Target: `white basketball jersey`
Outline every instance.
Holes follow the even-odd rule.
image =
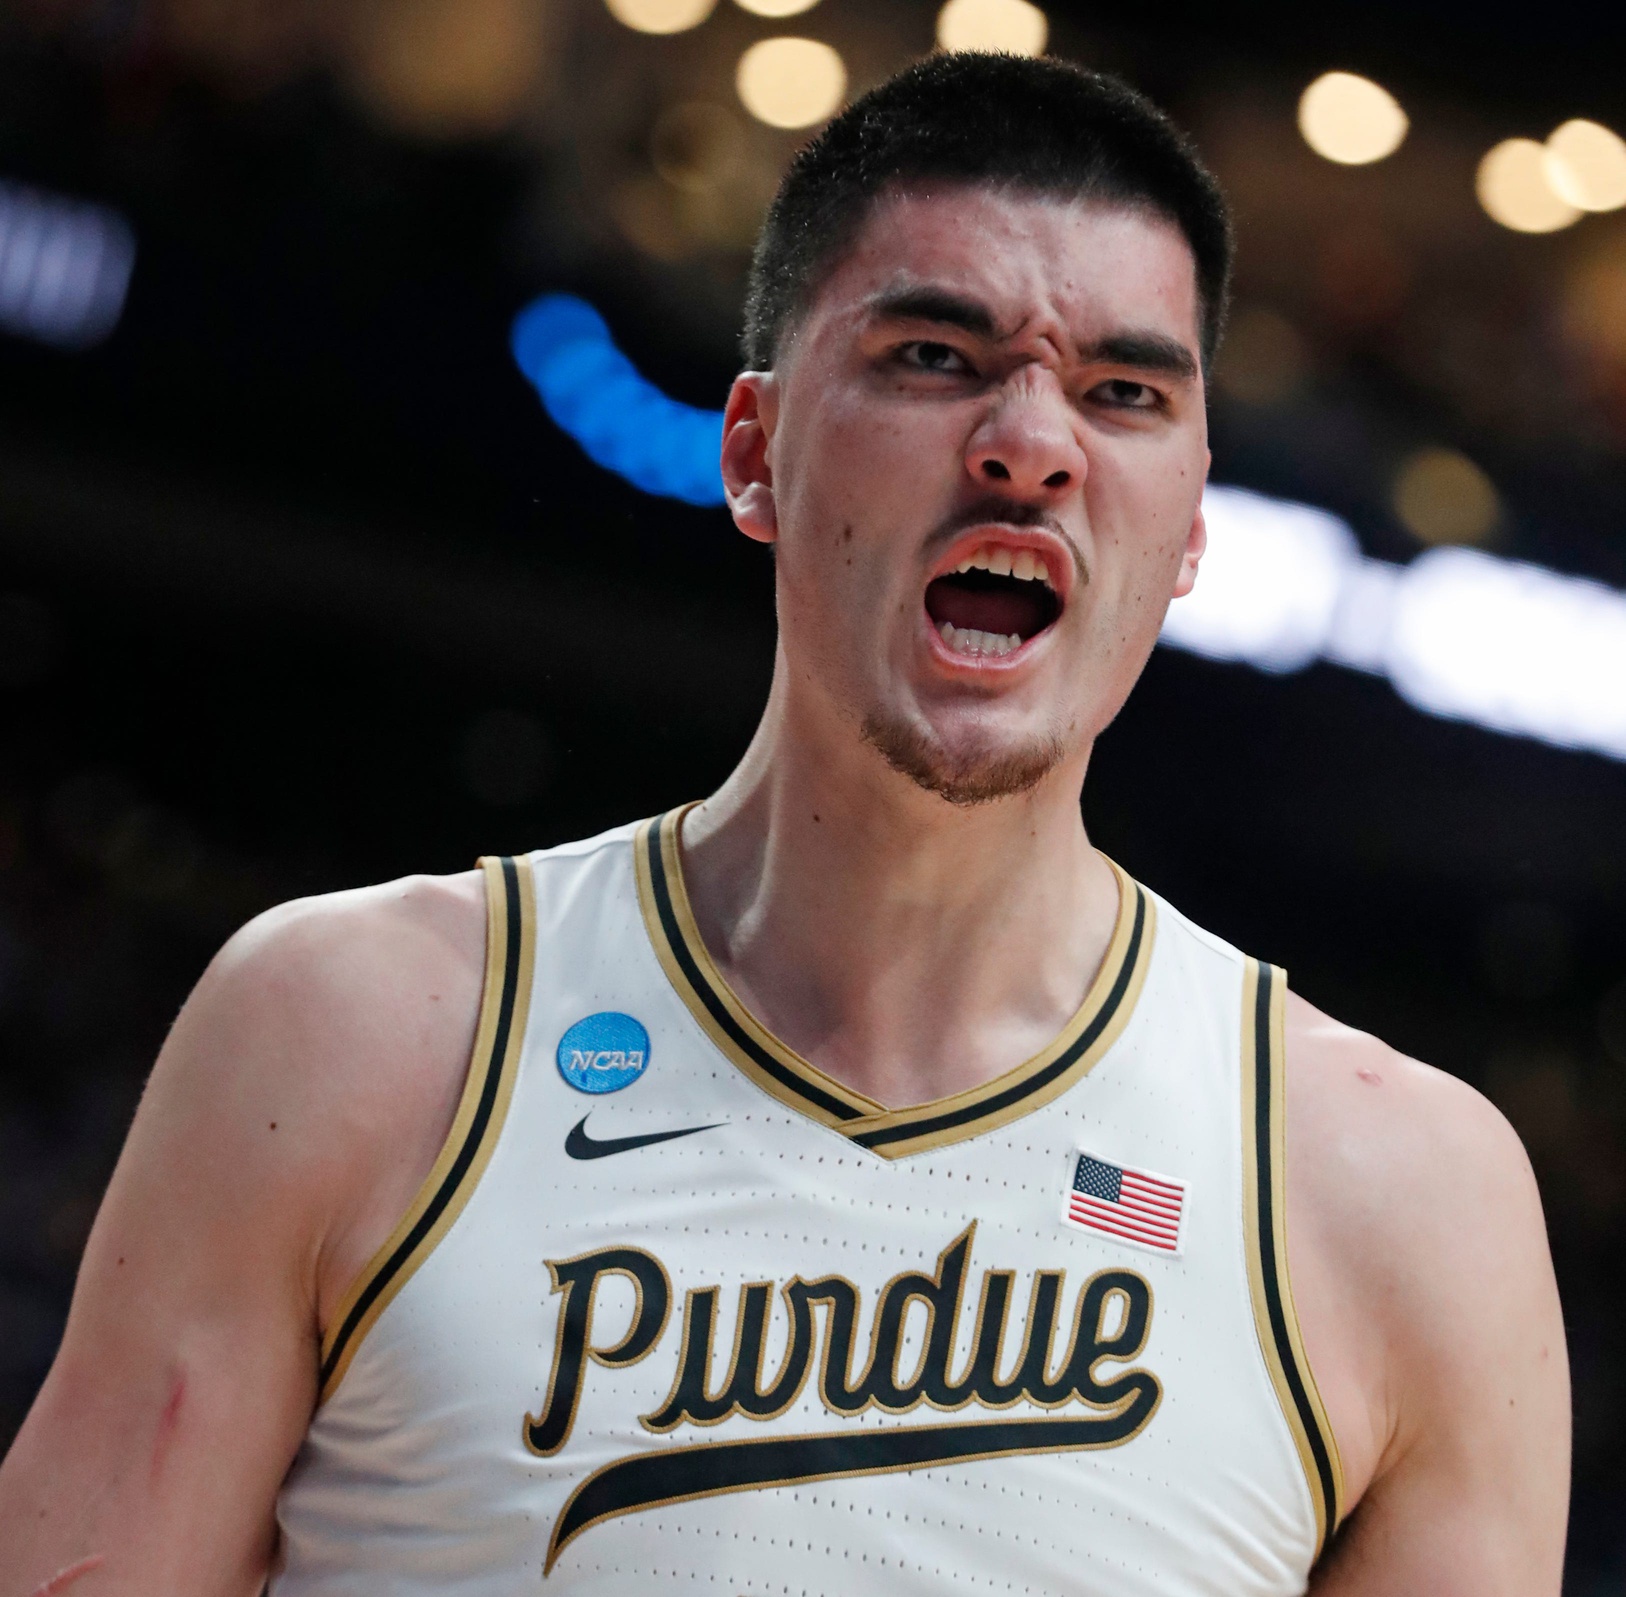
[[[1204,933],[1120,872],[1120,914],[1104,964],[1079,1011],[1048,1049],[981,1087],[911,1108],[889,1110],[831,1079],[772,1036],[729,991],[703,946],[683,887],[676,813],[522,860],[487,860],[490,953],[475,1054],[451,1135],[411,1210],[349,1294],[323,1346],[321,1403],[281,1497],[277,1597],[511,1597],[518,1592],[880,1595],[1058,1593],[1073,1597],[1281,1597],[1300,1592],[1341,1507],[1339,1458],[1299,1338],[1287,1277],[1282,1140],[1282,976]]]

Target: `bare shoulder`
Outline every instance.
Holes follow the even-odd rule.
[[[1500,1248],[1510,1236],[1542,1232],[1540,1199],[1522,1143],[1500,1112],[1473,1088],[1448,1074],[1400,1053],[1380,1040],[1330,1018],[1296,995],[1289,995],[1286,1022],[1289,1145],[1299,1213],[1330,1238],[1335,1235],[1350,1266],[1388,1278],[1436,1279],[1463,1270],[1476,1242]]]
[[[310,1244],[318,1310],[331,1305],[393,1226],[432,1161],[454,1113],[473,1040],[484,969],[485,907],[482,877],[473,871],[445,877],[415,876],[373,887],[294,901],[264,913],[239,931],[216,956],[180,1015],[150,1083],[145,1109],[232,1159],[235,1184],[252,1191],[255,1175],[281,1191],[298,1193],[313,1229]]]
[[[1562,1328],[1539,1194],[1520,1140],[1496,1108],[1468,1085],[1327,1016],[1293,995],[1286,1016],[1289,1251],[1294,1293],[1308,1353],[1343,1457],[1348,1503],[1369,1496],[1366,1520],[1381,1512],[1388,1537],[1430,1502],[1435,1527],[1446,1524],[1438,1503],[1476,1504],[1477,1529],[1458,1527],[1488,1548],[1477,1591],[1502,1591],[1518,1570],[1523,1590],[1543,1589],[1562,1535],[1567,1426],[1567,1381]],[[1441,1535],[1416,1532],[1418,1544],[1438,1547]]]
[[[186,1004],[160,1054],[88,1241],[58,1356],[0,1473],[0,1561],[35,1582],[91,1553],[107,1555],[107,1578],[125,1592],[260,1590],[273,1540],[271,1505],[315,1404],[320,1337],[337,1302],[396,1224],[431,1165],[456,1111],[477,1022],[484,962],[485,916],[481,881],[475,876],[411,880],[286,905],[254,920],[222,949]]]
[[[348,988],[394,977],[404,962],[413,966],[449,957],[461,964],[480,964],[484,944],[485,902],[481,872],[471,871],[445,876],[415,875],[378,885],[289,901],[263,913],[239,930],[217,955],[199,985],[199,995],[229,989],[234,997],[293,995],[301,999],[341,997]]]
[[[299,1097],[307,1091],[330,1106],[338,1093],[399,1087],[399,1073],[437,1051],[437,1043],[471,1031],[470,1001],[478,997],[483,967],[485,907],[480,877],[472,872],[452,877],[410,877],[384,885],[293,901],[262,914],[235,934],[213,960],[179,1016],[165,1055],[178,1055],[187,1074],[229,1080],[246,1075],[258,1076],[265,1090]]]
[[[1417,1356],[1433,1342],[1461,1344],[1459,1318],[1491,1278],[1503,1280],[1516,1259],[1528,1271],[1546,1259],[1541,1203],[1523,1146],[1503,1115],[1475,1089],[1447,1073],[1403,1055],[1380,1040],[1328,1017],[1296,995],[1289,995],[1286,1023],[1289,1202],[1293,1228],[1308,1246],[1295,1250],[1292,1266],[1339,1300],[1362,1327],[1373,1358],[1383,1348],[1391,1358]]]
[[[1297,995],[1288,994],[1286,1022],[1289,1109],[1295,1139],[1305,1156],[1306,1192],[1324,1197],[1352,1228],[1376,1227],[1387,1249],[1414,1241],[1425,1247],[1428,1231],[1407,1225],[1404,1235],[1387,1236],[1393,1204],[1384,1200],[1388,1194],[1408,1201],[1427,1196],[1438,1213],[1459,1222],[1480,1209],[1488,1198],[1539,1214],[1535,1187],[1521,1142],[1500,1112],[1478,1092],[1455,1077],[1402,1054],[1375,1037],[1330,1018]]]

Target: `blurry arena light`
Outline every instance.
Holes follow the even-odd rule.
[[[677,189],[691,193],[719,189],[737,179],[745,163],[741,125],[736,115],[720,106],[706,101],[688,101],[666,108],[657,120],[650,136],[650,162],[660,177]]]
[[[1421,541],[1428,544],[1476,544],[1491,534],[1501,515],[1501,504],[1493,484],[1476,463],[1454,450],[1433,445],[1412,453],[1403,463],[1394,483],[1393,502],[1398,519]]]
[[[1353,532],[1337,516],[1309,506],[1267,499],[1247,491],[1209,488],[1203,503],[1210,541],[1192,595],[1171,607],[1162,641],[1215,659],[1241,660],[1273,674],[1301,670],[1323,653],[1336,620],[1345,574],[1361,557]]]
[[[1612,211],[1626,205],[1626,141],[1606,126],[1583,119],[1574,119],[1561,125],[1546,139],[1546,175],[1550,186],[1561,198],[1581,210],[1592,212]]]
[[[1213,659],[1243,663],[1273,674],[1296,672],[1319,660],[1385,677],[1410,704],[1435,715],[1626,760],[1626,591],[1458,546],[1431,547],[1405,566],[1364,557],[1350,525],[1326,510],[1233,487],[1210,485],[1202,500],[1209,541],[1194,591],[1171,605],[1160,637],[1163,644]],[[568,295],[547,295],[521,310],[512,330],[512,353],[554,420],[594,460],[648,492],[703,506],[724,503],[718,467],[723,413],[684,405],[665,396],[636,371],[591,305]]]
[[[778,19],[800,14],[811,9],[817,4],[819,0],[736,0],[743,9],[760,16]]]
[[[1477,171],[1476,188],[1482,207],[1493,220],[1512,230],[1536,234],[1556,231],[1574,223],[1583,212],[1558,192],[1551,181],[1547,148],[1533,140],[1516,137],[1497,144],[1485,155]]]
[[[605,0],[607,8],[614,17],[628,27],[641,32],[664,35],[685,31],[703,22],[715,8],[716,0]]]
[[[736,73],[736,87],[742,103],[752,115],[769,126],[796,130],[822,121],[839,108],[846,94],[847,73],[841,57],[831,46],[808,38],[776,37],[755,42],[741,56]]]
[[[1213,658],[1243,661],[1268,671],[1293,671],[1317,658],[1386,677],[1409,703],[1436,715],[1626,760],[1626,593],[1586,580],[1458,547],[1431,548],[1405,567],[1363,558],[1348,525],[1326,512],[1233,488],[1210,487],[1203,502],[1211,540],[1193,593],[1171,605],[1161,641]]]
[[[135,259],[135,236],[127,221],[111,208],[0,181],[0,330],[65,349],[85,349],[100,343],[112,332],[122,312]]]
[[[1419,557],[1397,587],[1386,656],[1387,674],[1401,695],[1423,709],[1507,732],[1530,734],[1552,743],[1626,757],[1626,596],[1602,585],[1464,549],[1441,548]]]
[[[947,0],[938,13],[936,35],[938,44],[946,51],[993,51],[1025,56],[1043,55],[1048,36],[1048,19],[1041,9],[1025,0]]]
[[[1589,355],[1607,382],[1613,382],[1613,372],[1626,369],[1626,252],[1622,252],[1605,236],[1591,252],[1573,261],[1566,275],[1561,311],[1562,325],[1569,342]]]
[[[435,137],[464,137],[496,132],[508,124],[527,104],[542,68],[543,35],[537,10],[528,0],[396,0],[391,5],[356,8],[349,46],[351,84],[382,119],[407,132]]]
[[[1349,72],[1335,71],[1323,74],[1305,89],[1298,106],[1298,126],[1309,148],[1330,161],[1348,165],[1369,164],[1389,156],[1401,145],[1410,125],[1405,112],[1390,93],[1372,80]]]
[[[699,409],[669,398],[641,375],[615,344],[602,316],[585,301],[563,294],[544,296],[524,308],[512,327],[511,348],[516,363],[538,392],[550,417],[598,464],[617,473],[644,491],[698,505],[715,505],[724,502],[718,466],[723,414]]]

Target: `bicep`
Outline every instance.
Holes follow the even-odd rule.
[[[82,1582],[86,1591],[230,1593],[259,1591],[271,1542],[273,1498],[307,1424],[315,1394],[315,1331],[305,1263],[312,1244],[310,1187],[301,1192],[297,1165],[275,1142],[286,1089],[244,1032],[241,1014],[223,1026],[205,991],[189,1005],[159,1060],[86,1248],[60,1353],[0,1473],[0,1590],[27,1592],[79,1558],[101,1554],[105,1565]]]
[[[1511,1132],[1498,1124],[1480,1170],[1463,1176],[1470,1202],[1445,1204],[1441,1218],[1418,1223],[1434,1232],[1424,1252],[1433,1259],[1403,1295],[1394,1376],[1400,1421],[1377,1477],[1335,1543],[1311,1589],[1321,1597],[1393,1597],[1394,1593],[1427,1592],[1432,1597],[1558,1597],[1568,1496],[1570,1405],[1562,1320],[1535,1186]]]

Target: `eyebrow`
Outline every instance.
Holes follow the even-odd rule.
[[[870,302],[870,312],[876,319],[925,321],[957,327],[976,336],[991,338],[998,336],[996,324],[991,311],[980,301],[945,288],[929,285],[916,285],[885,291]]]
[[[1199,369],[1197,361],[1189,349],[1177,339],[1158,333],[1138,330],[1106,336],[1084,353],[1086,359],[1125,366],[1185,379],[1195,378]]]
[[[1001,336],[992,313],[981,301],[937,285],[912,285],[882,292],[870,302],[870,312],[877,320],[924,321],[955,327],[974,336],[993,339]],[[1196,377],[1200,366],[1192,353],[1180,340],[1154,331],[1137,329],[1111,334],[1081,352],[1084,360],[1120,365],[1188,380]]]

